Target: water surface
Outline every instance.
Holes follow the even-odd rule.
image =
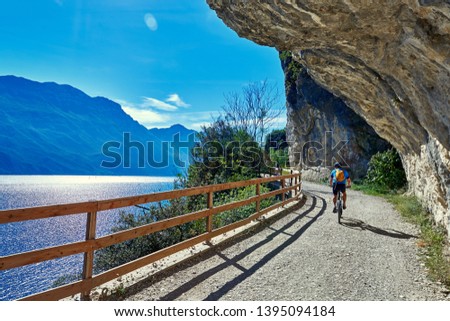
[[[94,200],[101,200],[146,194],[173,189],[174,177],[80,176],[0,176],[0,210],[18,208],[82,202]],[[73,242],[85,240],[86,214],[56,217],[45,219],[5,224],[0,224],[0,256],[5,256],[26,251]],[[0,272],[0,300],[11,300],[48,289],[58,278],[68,275],[77,275],[81,273],[83,254],[63,258]],[[143,210],[135,207],[99,212],[97,220],[97,236],[109,234],[112,227],[116,224],[120,211],[135,212]]]

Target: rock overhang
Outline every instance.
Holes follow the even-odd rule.
[[[334,1],[308,0],[285,1],[277,0],[207,0],[208,4],[226,24],[241,36],[263,45],[293,52],[295,59],[303,64],[316,82],[343,100],[372,127],[382,137],[391,143],[400,152],[407,174],[410,188],[435,215],[436,221],[449,225],[450,180],[450,0],[338,0]]]

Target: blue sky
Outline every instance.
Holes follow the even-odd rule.
[[[189,128],[199,129],[200,125],[211,122],[211,115],[216,115],[223,103],[223,94],[240,90],[246,84],[266,79],[277,84],[280,93],[284,94],[283,75],[276,49],[256,45],[248,40],[239,38],[236,33],[226,26],[207,5],[204,0],[16,0],[3,2],[0,6],[0,75],[16,75],[42,82],[51,81],[74,86],[93,96],[103,96],[120,103],[125,111],[148,128],[169,126],[178,122]],[[284,127],[284,119],[279,122]]]

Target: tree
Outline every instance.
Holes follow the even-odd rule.
[[[283,129],[275,129],[270,132],[265,138],[264,150],[268,153],[270,152],[270,149],[279,150],[288,148],[286,130],[285,128]]]
[[[374,185],[382,189],[395,190],[399,189],[405,186],[407,182],[406,176],[401,159],[398,153],[395,149],[391,148],[391,149],[383,152],[379,152],[372,156],[371,160],[369,162],[369,166],[365,181],[369,184]]]
[[[271,166],[282,167],[286,167],[289,161],[288,148],[289,146],[287,142],[286,129],[275,129],[270,132],[265,138],[264,151],[265,151],[266,159],[268,159],[267,164]]]
[[[193,161],[188,170],[188,181],[190,186],[197,186],[211,184],[216,184],[253,178],[257,177],[261,161],[260,150],[258,145],[246,131],[233,127],[226,121],[220,117],[209,126],[204,126],[197,136],[198,141],[197,145],[193,150]]]
[[[246,132],[257,142],[262,146],[264,138],[268,131],[278,119],[282,111],[280,107],[280,95],[275,84],[271,84],[266,80],[252,83],[242,88],[242,93],[232,92],[225,95],[225,104],[222,108],[224,115],[224,119],[232,127]]]

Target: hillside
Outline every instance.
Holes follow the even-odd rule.
[[[147,158],[151,157],[156,160],[162,159],[161,142],[180,132],[182,138],[193,132],[180,125],[162,130],[148,130],[124,112],[119,104],[102,97],[90,97],[81,91],[68,85],[59,85],[55,83],[40,83],[12,76],[0,77],[0,174],[54,174],[87,175],[148,175],[171,176],[186,169],[173,166],[173,152],[169,148],[168,155],[169,165],[161,168],[156,168],[148,165]],[[144,153],[145,167],[139,169],[137,148],[130,148],[130,167],[126,169],[123,162],[114,168],[107,168],[101,165],[102,161],[111,162],[112,158],[102,154],[102,146],[108,142],[118,142],[121,148],[109,148],[118,155],[124,155],[124,133],[130,133],[130,141],[142,143],[145,147]],[[149,142],[153,142],[153,148],[147,148]]]

